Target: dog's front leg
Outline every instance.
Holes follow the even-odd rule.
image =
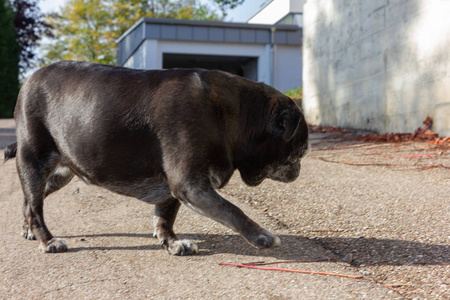
[[[255,222],[245,215],[243,211],[219,195],[213,188],[201,189],[197,188],[198,185],[185,185],[174,188],[174,194],[184,204],[196,212],[201,214],[221,223],[242,235],[250,244],[260,249],[275,247],[280,245],[280,239],[265,229],[261,227]]]

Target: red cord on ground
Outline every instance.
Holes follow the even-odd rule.
[[[297,270],[280,268],[260,267],[251,265],[243,264],[223,263],[218,264],[220,265],[227,265],[232,266],[249,268],[256,269],[266,270],[279,271],[292,272],[306,274],[313,274],[320,275],[335,276],[348,278],[353,279],[361,279],[364,277],[362,276],[357,276],[334,273],[310,271]]]

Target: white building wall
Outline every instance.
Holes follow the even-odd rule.
[[[443,136],[450,136],[450,0],[378,0],[374,1],[356,0],[308,0],[304,7],[303,72],[304,106],[309,122],[315,124],[372,129],[382,132],[413,132],[427,116],[431,116],[434,122],[432,129]]]
[[[148,40],[145,40],[142,47],[144,50],[145,69],[162,69],[163,67],[163,57],[161,51],[161,46],[160,48],[161,42],[157,40],[146,39]]]
[[[257,70],[257,80],[265,83],[271,85],[271,52],[270,45],[233,43],[215,43],[201,42],[156,40],[146,39],[131,57],[124,64],[125,67],[141,69],[162,69],[163,65],[163,54],[185,54],[237,56],[258,57]],[[274,77],[274,87],[282,91],[290,90],[301,86],[301,71],[302,67],[301,56],[301,49],[297,46],[277,45],[275,51],[274,64],[275,68]]]
[[[302,86],[302,71],[301,49],[297,46],[276,45],[274,52],[274,77],[274,87],[279,90],[283,92],[297,88]]]
[[[172,41],[159,41],[158,55],[161,60],[161,69],[162,67],[162,57],[163,53],[186,54],[213,55],[236,56],[258,57],[258,81],[270,84],[270,70],[269,66],[270,56],[270,48],[264,45],[250,44],[246,45],[241,43],[237,44],[229,43],[225,44],[219,43],[211,43]]]
[[[145,69],[145,61],[144,57],[145,57],[144,47],[139,47],[134,53],[133,55],[129,57],[127,61],[122,65],[125,67],[130,68],[141,69]]]
[[[303,13],[303,6],[306,0],[273,0],[265,7],[247,21],[247,23],[254,24],[268,24],[270,25],[275,24],[283,18],[290,13]]]

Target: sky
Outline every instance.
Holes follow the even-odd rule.
[[[41,0],[38,2],[38,6],[40,7],[42,13],[48,13],[57,11],[61,5],[62,6],[66,1],[67,0]]]
[[[245,0],[243,4],[234,9],[229,11],[226,21],[235,22],[246,22],[261,6],[266,0]],[[41,10],[44,13],[54,12],[58,10],[68,0],[40,0],[38,3]],[[199,0],[206,3],[211,3],[211,1]]]
[[[243,4],[234,9],[229,11],[226,21],[235,22],[245,22],[257,12],[258,10],[267,0],[245,0]]]

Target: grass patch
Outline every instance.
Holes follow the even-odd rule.
[[[294,101],[298,106],[302,108],[302,98],[303,96],[302,91],[302,87],[300,87],[292,90],[286,91],[285,90],[284,94],[294,100]]]
[[[301,87],[287,91],[284,92],[285,95],[291,98],[296,99],[302,99],[302,87]]]

